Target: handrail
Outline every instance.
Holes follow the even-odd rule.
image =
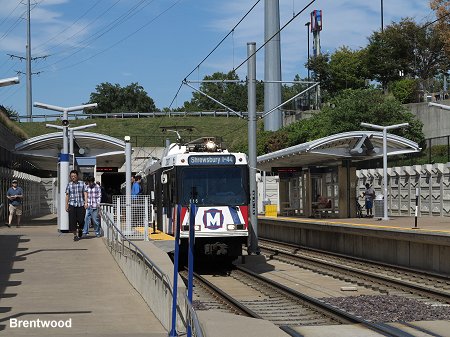
[[[108,244],[114,240],[114,241],[121,241],[122,254],[124,253],[125,241],[128,245],[128,249],[132,252],[131,245],[133,248],[136,255],[140,255],[143,262],[151,268],[167,287],[169,292],[173,297],[174,291],[173,286],[168,276],[138,247],[126,237],[124,233],[115,225],[113,220],[105,214],[111,213],[107,208],[113,208],[114,204],[109,204],[101,203],[101,216],[106,226],[114,232],[111,239],[108,230],[106,238],[108,242]],[[186,327],[188,319],[191,324],[193,336],[199,337],[203,337],[204,335],[202,330],[196,313],[191,303],[187,299],[187,294],[185,294],[185,299],[187,307],[187,317],[183,316],[180,308],[177,303],[177,310],[184,325]],[[117,236],[117,234],[120,235],[120,240]],[[113,213],[112,218],[114,217]],[[115,231],[116,235],[114,235]]]

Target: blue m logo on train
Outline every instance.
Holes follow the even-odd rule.
[[[223,226],[224,220],[224,216],[222,212],[222,210],[214,209],[210,209],[205,211],[203,217],[203,221],[204,227],[208,229],[213,230],[221,229]]]

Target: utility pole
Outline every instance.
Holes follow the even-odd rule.
[[[31,62],[38,59],[45,59],[48,55],[37,57],[31,57],[31,14],[30,16],[31,9],[30,4],[30,0],[27,0],[27,34],[26,55],[25,57],[11,54],[6,54],[12,58],[16,58],[22,61],[26,61],[26,102],[27,122],[32,122],[32,83],[31,79],[32,75],[40,74],[40,72],[33,73],[31,67]],[[19,74],[24,74],[20,71],[15,71]]]
[[[31,14],[30,16],[31,9],[30,4],[30,0],[28,0],[27,5],[27,40],[26,53],[27,65],[26,70],[27,74],[26,81],[26,97],[27,119],[27,123],[32,121],[31,115],[32,117],[32,98],[31,89],[32,85],[31,80],[31,38]]]

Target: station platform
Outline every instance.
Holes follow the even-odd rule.
[[[0,334],[7,336],[68,336],[75,335],[104,336],[149,336],[158,337],[167,336],[167,332],[149,308],[140,295],[130,284],[105,246],[103,239],[93,236],[74,242],[72,233],[61,234],[56,231],[56,219],[54,215],[25,220],[21,228],[0,226],[0,296],[1,300],[0,315]],[[49,322],[50,327],[42,327],[43,322]],[[57,323],[58,327],[51,326]]]
[[[339,226],[343,225],[350,226],[373,229],[383,229],[405,231],[416,231],[419,233],[432,233],[446,235],[450,235],[450,218],[435,216],[436,217],[430,216],[418,217],[417,222],[417,227],[415,227],[415,218],[410,216],[390,216],[388,220],[382,220],[374,217],[352,218],[345,218],[339,219],[330,217],[318,219],[293,216],[290,217],[282,216],[273,217],[259,216],[260,219],[279,219],[283,221],[295,221],[305,223],[312,223],[327,224]]]
[[[281,216],[276,217],[258,216],[258,236],[269,239],[278,240],[303,246],[399,266],[427,271],[443,275],[450,275],[450,261],[448,257],[450,253],[450,219],[445,217],[419,217],[415,228],[415,218],[410,216],[390,216],[388,221],[375,218],[356,218],[340,219],[326,218],[316,219],[293,216],[289,217]]]

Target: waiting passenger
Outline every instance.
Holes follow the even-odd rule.
[[[67,186],[65,191],[66,195],[65,201],[66,205],[65,209],[68,213],[69,217],[69,230],[73,232],[74,236],[73,240],[77,242],[82,235],[85,217],[85,203],[84,196],[85,184],[81,181],[78,180],[78,173],[75,169],[70,172],[70,181]]]
[[[83,231],[83,235],[87,236],[89,232],[89,226],[92,218],[94,225],[94,229],[96,237],[100,237],[101,233],[100,225],[99,221],[98,212],[101,200],[101,191],[100,186],[95,183],[94,177],[89,177],[88,179],[89,185],[85,188],[84,194],[86,213]]]

